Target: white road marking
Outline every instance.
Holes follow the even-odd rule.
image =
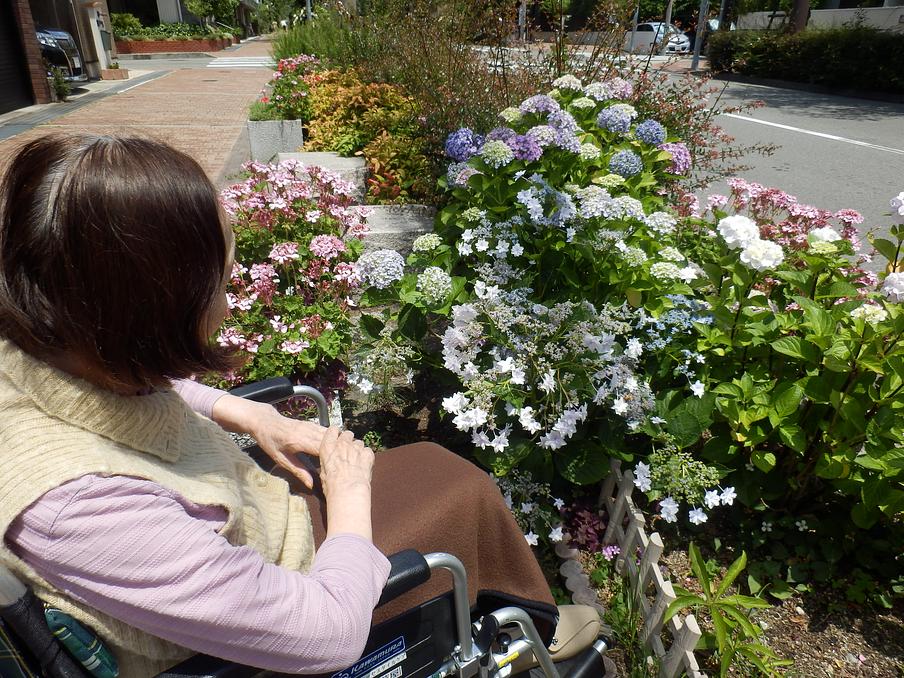
[[[271,57],[264,56],[262,57],[219,57],[214,59],[205,66],[208,68],[263,68],[272,69],[275,65]]]
[[[900,155],[904,155],[904,149],[893,148],[847,138],[834,135],[767,121],[746,116],[727,113],[723,116],[760,124],[818,137],[882,151]]]
[[[152,77],[148,79],[125,88],[117,91],[114,93],[119,94],[124,93],[141,86],[168,76],[173,72],[170,71],[156,77]]]

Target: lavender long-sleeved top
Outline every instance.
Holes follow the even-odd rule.
[[[330,537],[317,550],[310,573],[300,574],[266,562],[253,548],[232,546],[217,532],[227,522],[223,508],[198,505],[155,483],[131,477],[86,475],[48,492],[18,517],[5,536],[9,546],[45,579],[74,598],[142,630],[188,648],[268,670],[295,673],[317,673],[344,668],[358,659],[368,635],[372,611],[389,574],[389,561],[364,537],[347,534]],[[194,409],[208,416],[222,392],[187,381],[174,385]]]

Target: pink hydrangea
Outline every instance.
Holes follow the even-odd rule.
[[[338,237],[324,234],[315,236],[310,243],[309,248],[313,254],[324,259],[329,260],[336,258],[347,249],[345,243]]]
[[[845,225],[858,225],[864,223],[864,217],[857,211],[850,209],[843,209],[838,211],[834,215],[834,217]]]

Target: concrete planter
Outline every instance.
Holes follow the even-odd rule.
[[[129,75],[128,69],[119,68],[117,69],[101,69],[101,80],[117,80],[128,79]]]
[[[248,120],[247,125],[251,150],[251,160],[268,163],[281,153],[287,153],[296,151],[302,147],[304,139],[303,132],[303,122],[299,120],[286,120],[252,121]]]
[[[370,205],[371,215],[366,219],[370,230],[364,239],[365,250],[371,250],[387,248],[396,250],[404,254],[410,253],[413,241],[419,236],[433,231],[436,210],[432,207],[421,205]]]

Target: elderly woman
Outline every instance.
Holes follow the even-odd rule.
[[[161,143],[138,138],[73,136],[42,138],[23,147],[13,159],[0,186],[0,530],[0,560],[35,589],[38,596],[92,628],[113,647],[125,678],[146,678],[198,651],[279,672],[316,673],[344,668],[361,654],[389,567],[383,554],[404,548],[454,552],[470,570],[474,605],[518,604],[526,608],[548,640],[559,615],[538,565],[490,478],[469,463],[433,444],[409,445],[375,455],[349,433],[282,417],[273,409],[183,381],[192,375],[229,368],[233,360],[209,341],[226,314],[225,290],[233,260],[232,232],[219,207],[216,191],[194,160]],[[261,471],[223,429],[252,433],[291,482]],[[440,576],[380,611],[380,620],[438,594],[450,581]],[[315,492],[310,474],[292,460],[297,451],[320,457],[320,487]]]

